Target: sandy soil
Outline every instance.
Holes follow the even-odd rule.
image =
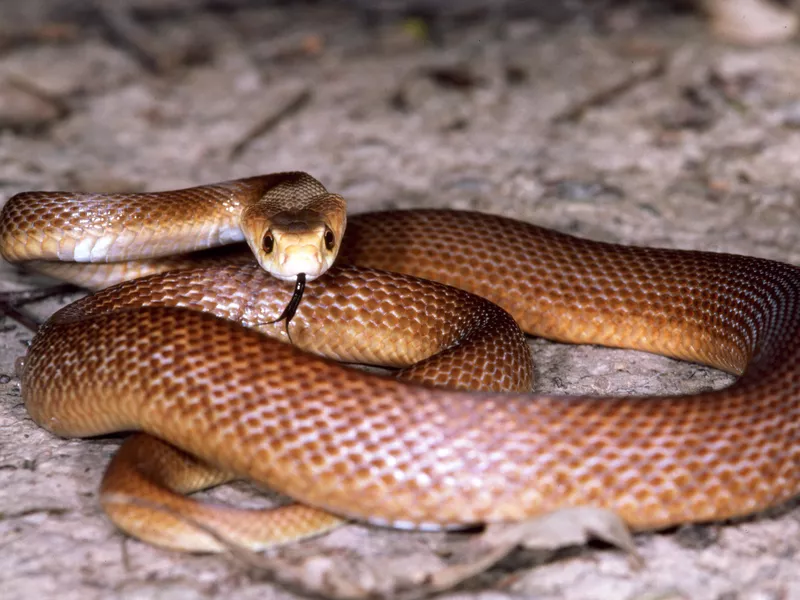
[[[556,26],[529,18],[510,22],[501,38],[487,21],[448,23],[443,46],[427,44],[421,22],[400,19],[369,30],[351,12],[335,7],[281,9],[259,6],[231,13],[143,14],[129,46],[110,43],[101,26],[43,25],[32,16],[26,29],[0,39],[0,199],[27,189],[156,190],[279,170],[305,169],[348,198],[353,213],[377,208],[429,206],[476,209],[510,216],[600,240],[743,253],[800,264],[800,205],[796,172],[800,150],[800,49],[792,45],[743,50],[717,45],[707,38],[702,23],[690,16],[646,15],[631,9],[616,10],[599,24],[580,19]],[[292,598],[312,590],[326,591],[323,573],[360,560],[379,566],[360,578],[445,564],[451,558],[436,551],[455,537],[381,531],[354,525],[276,556],[305,579],[291,589],[274,584],[273,577],[233,556],[188,556],[159,550],[123,537],[106,521],[97,504],[97,482],[119,439],[59,440],[36,427],[25,414],[13,365],[32,335],[7,319],[0,330],[0,589],[4,598]],[[450,598],[624,598],[761,599],[800,598],[800,511],[793,505],[742,522],[689,527],[635,538],[644,564],[637,566],[621,551],[600,544],[551,552],[519,552],[446,596]],[[679,392],[722,387],[731,379],[713,370],[634,352],[558,345],[536,340],[537,390],[595,394]],[[2,264],[0,275],[3,290],[30,288],[40,281]],[[257,501],[247,486],[220,491],[215,496],[252,504]],[[31,307],[43,318],[70,296]],[[143,56],[134,39],[142,32],[157,50]]]

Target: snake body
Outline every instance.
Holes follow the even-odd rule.
[[[186,252],[238,242],[247,242],[261,267],[280,279],[293,281],[298,267],[311,280],[325,272],[334,261],[346,224],[345,200],[340,196],[328,192],[320,182],[302,171],[257,176],[162,193],[107,194],[64,192],[24,192],[8,199],[0,219],[0,252],[10,263],[37,261],[41,270],[48,270],[48,262],[124,264],[144,258],[156,259]],[[302,234],[301,240],[318,239],[321,243],[315,248],[297,238]],[[282,252],[272,252],[273,245]],[[280,228],[273,232],[273,224]]]
[[[187,297],[186,309],[164,306],[98,311],[80,304],[56,314],[33,339],[22,376],[23,397],[33,420],[59,435],[81,436],[142,429],[225,471],[263,483],[304,503],[344,517],[400,527],[450,527],[528,518],[566,506],[592,506],[614,510],[635,530],[749,514],[790,499],[800,493],[800,268],[768,260],[727,254],[632,247],[591,241],[499,217],[467,212],[429,210],[351,216],[338,261],[436,280],[481,295],[507,310],[527,333],[562,341],[634,348],[707,364],[741,376],[727,389],[677,396],[581,397],[439,389],[348,369],[204,312],[203,293]],[[402,306],[385,312],[360,293],[331,295],[327,313],[346,322],[364,314],[376,319],[406,319]],[[378,282],[377,296],[393,296],[395,287]],[[430,312],[408,307],[413,318],[426,322]]]

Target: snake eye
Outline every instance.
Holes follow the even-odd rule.
[[[272,234],[268,232],[265,235],[263,239],[262,246],[266,254],[271,254],[274,248],[274,238]]]
[[[325,245],[327,250],[332,250],[335,244],[335,236],[331,229],[327,228],[324,235],[324,239]]]

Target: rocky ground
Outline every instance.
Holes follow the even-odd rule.
[[[112,9],[68,15],[32,10],[43,3],[29,2],[12,23],[10,2],[0,8],[0,128],[0,199],[29,189],[158,190],[280,170],[305,170],[348,198],[352,213],[395,206],[467,208],[502,214],[598,240],[743,253],[800,264],[800,206],[797,171],[800,148],[800,49],[793,44],[741,49],[713,42],[699,17],[629,4],[587,14],[449,17],[441,21],[399,15],[375,20],[349,7],[325,4],[279,6],[242,2],[230,10],[164,10],[156,3],[138,2],[138,13]],[[33,425],[22,406],[13,365],[32,335],[7,319],[0,330],[0,585],[4,598],[291,598],[314,591],[328,593],[337,574],[353,583],[352,595],[392,589],[392,582],[458,562],[459,536],[389,532],[355,525],[275,554],[265,564],[242,556],[189,556],[159,550],[124,537],[107,522],[97,504],[98,479],[120,439],[59,440]],[[445,596],[449,598],[620,598],[763,599],[800,598],[800,512],[792,505],[746,520],[637,535],[641,565],[619,550],[598,543],[550,552],[519,551]],[[533,339],[539,390],[566,393],[674,393],[722,387],[731,379],[713,370],[636,352],[559,345]],[[41,281],[2,264],[0,275],[3,290],[28,289]],[[260,502],[247,486],[218,491],[213,496],[249,504]],[[42,318],[75,295],[31,307]],[[274,579],[293,579],[288,588]]]

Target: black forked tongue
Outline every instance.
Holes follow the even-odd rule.
[[[306,273],[298,273],[295,288],[292,296],[288,303],[278,318],[267,323],[277,323],[285,320],[285,328],[287,336],[291,342],[291,337],[289,333],[289,324],[295,315],[303,296],[306,282]]]

